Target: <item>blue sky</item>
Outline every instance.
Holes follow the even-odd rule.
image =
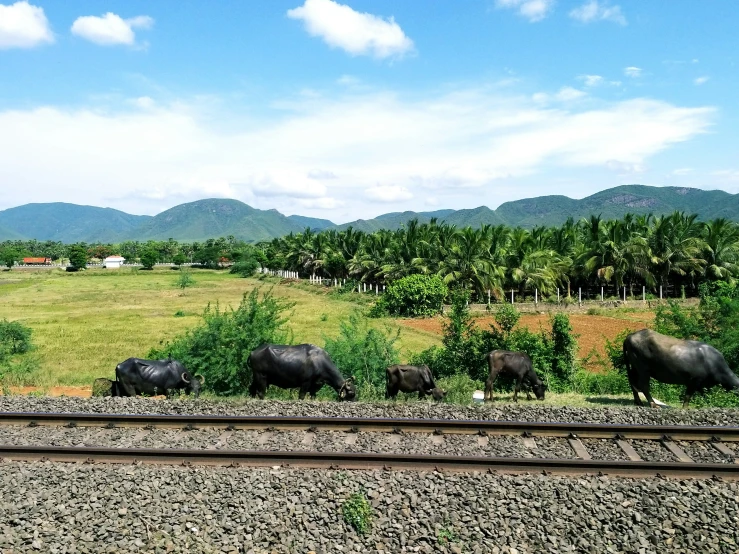
[[[0,209],[31,202],[62,201],[112,207],[133,213],[154,214],[179,203],[210,197],[237,198],[253,206],[346,222],[392,211],[497,206],[506,201],[551,193],[579,198],[619,184],[677,185],[739,192],[738,40],[739,6],[734,0],[660,2],[585,0],[432,0],[396,2],[382,0],[200,1],[0,1]]]

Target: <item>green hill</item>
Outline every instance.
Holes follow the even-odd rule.
[[[295,223],[303,229],[308,228],[315,231],[329,228],[336,226],[333,222],[329,220],[296,215],[291,215],[286,218]]]
[[[132,215],[114,209],[63,203],[33,203],[0,211],[0,228],[4,227],[10,234],[14,233],[20,238],[61,241],[68,243],[79,242],[107,242],[115,240],[123,234],[137,227],[151,217]]]
[[[643,214],[667,214],[676,210],[697,214],[702,221],[718,217],[739,221],[739,196],[716,190],[711,191],[682,187],[655,187],[639,185],[626,185],[604,190],[582,199],[556,195],[525,199],[503,203],[495,211],[483,206],[472,209],[454,210],[448,209],[429,212],[392,212],[370,219],[335,225],[329,220],[296,215],[286,216],[275,210],[258,210],[234,199],[207,199],[176,206],[153,217],[132,215],[113,209],[62,203],[30,204],[0,211],[0,240],[19,239],[57,240],[67,243],[80,241],[91,242],[118,242],[122,240],[168,240],[197,241],[229,235],[248,241],[260,241],[304,231],[306,227],[316,230],[352,228],[368,232],[384,229],[396,229],[415,217],[424,224],[434,218],[459,227],[502,224],[530,228],[541,225],[560,225],[570,217],[576,220],[594,215],[607,219],[623,217],[626,213]]]
[[[232,235],[237,238],[248,241],[260,241],[282,236],[292,232],[302,232],[304,227],[275,210],[259,210],[237,200],[229,199],[206,199],[176,206],[155,216],[131,232],[126,238],[133,240],[166,240],[170,238],[183,241],[201,241],[206,239]]]

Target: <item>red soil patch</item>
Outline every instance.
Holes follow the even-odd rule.
[[[574,333],[578,335],[578,356],[583,359],[594,352],[605,359],[606,353],[605,349],[606,339],[614,340],[621,331],[628,330],[640,330],[652,322],[654,314],[650,312],[633,312],[622,314],[625,319],[598,315],[574,314],[569,314]],[[399,324],[438,335],[442,335],[442,321],[440,317],[422,319],[408,319],[400,320]],[[522,314],[518,325],[523,325],[535,332],[541,329],[550,329],[548,314]],[[491,316],[485,316],[475,319],[477,327],[488,328],[496,320]],[[595,355],[588,365],[590,369],[597,370]]]

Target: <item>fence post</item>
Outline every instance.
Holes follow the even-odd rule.
[[[557,301],[559,304],[560,300],[560,290],[561,289],[557,288]]]
[[[491,292],[489,288],[487,292],[488,302],[488,306],[490,303]]]
[[[513,306],[514,303],[514,292],[512,288],[511,293],[511,302]]]
[[[663,298],[663,295],[662,286],[661,284],[659,288],[660,300],[664,299]]]
[[[578,303],[580,306],[582,301],[581,292],[581,287],[579,287],[578,290]]]
[[[379,293],[379,291],[378,284],[375,284],[375,294],[378,295]]]
[[[643,302],[646,303],[645,292],[645,287],[643,284]]]
[[[626,286],[624,286],[624,290],[623,294],[624,304],[626,301]]]
[[[601,300],[603,303],[604,299],[604,288],[602,285],[601,290]]]

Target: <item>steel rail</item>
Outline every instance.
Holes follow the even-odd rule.
[[[383,470],[448,471],[464,472],[485,471],[507,473],[522,473],[543,472],[568,475],[593,473],[616,476],[644,477],[657,475],[684,478],[705,478],[713,476],[730,479],[739,479],[739,464],[662,462],[648,462],[562,459],[481,457],[333,452],[231,450],[136,449],[91,447],[20,446],[0,445],[0,455],[3,461],[22,461],[82,463],[155,464],[191,466],[254,466],[338,469]]]
[[[177,428],[191,429],[204,428],[280,430],[325,430],[355,432],[360,431],[385,432],[415,432],[445,434],[520,435],[528,436],[658,440],[667,438],[673,440],[717,440],[727,442],[739,441],[739,427],[709,426],[602,424],[558,422],[534,422],[478,420],[416,419],[266,416],[196,415],[63,413],[40,412],[0,412],[0,425],[42,425],[63,426]]]

